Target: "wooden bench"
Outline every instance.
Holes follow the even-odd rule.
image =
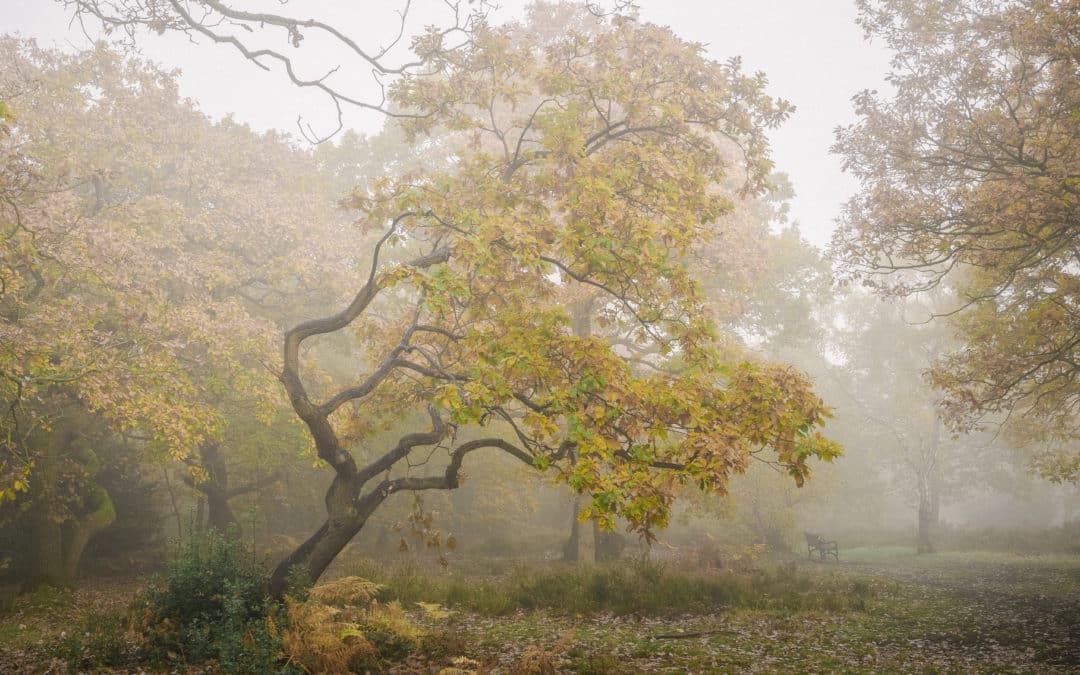
[[[838,563],[838,542],[827,540],[816,534],[808,532],[804,532],[808,548],[808,558],[812,557],[813,553],[817,551],[819,555],[820,559],[824,560],[827,555],[832,555]]]

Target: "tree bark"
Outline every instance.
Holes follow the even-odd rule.
[[[572,516],[569,536],[563,546],[563,560],[566,562],[578,562],[580,559],[580,522],[579,518],[580,506],[580,496],[575,495],[572,508]]]
[[[230,500],[240,495],[255,491],[280,480],[280,473],[272,474],[237,488],[230,488],[227,465],[224,456],[216,444],[207,444],[200,448],[201,463],[208,475],[207,480],[196,484],[189,476],[185,476],[185,482],[199,491],[205,499],[206,517],[206,528],[224,532],[231,530],[240,531],[240,524],[231,508]],[[200,499],[197,519],[201,530],[204,502]]]
[[[216,444],[205,444],[199,449],[203,465],[208,475],[208,479],[196,487],[206,496],[207,512],[207,529],[225,532],[233,528],[238,528],[239,524],[229,504],[227,467],[224,457]]]
[[[920,499],[918,514],[917,553],[921,554],[934,552],[932,531],[933,529],[929,499]]]
[[[77,576],[79,564],[86,546],[93,536],[113,523],[116,518],[116,511],[111,497],[105,489],[99,485],[92,487],[92,511],[85,515],[71,520],[64,525],[63,560],[63,570],[65,583],[73,583]]]
[[[363,481],[355,472],[350,474],[337,474],[325,496],[327,519],[318,530],[295,550],[278,563],[271,575],[269,586],[269,594],[276,599],[282,599],[288,590],[288,581],[292,567],[301,566],[310,582],[317,581],[336,557],[360,531],[370,516],[389,495],[390,491],[377,489],[359,498],[359,494],[363,486]]]
[[[571,524],[569,536],[563,547],[563,560],[567,562],[579,562],[581,558],[581,532],[579,516],[581,509],[581,495],[574,495]],[[574,336],[587,337],[591,335],[592,323],[591,325],[593,298],[587,298],[572,304],[571,309],[571,330]],[[599,537],[594,536],[594,559],[598,560],[600,555]],[[594,535],[599,531],[594,521]]]
[[[216,530],[223,533],[233,529],[239,529],[239,523],[229,505],[227,495],[215,486],[214,489],[205,490],[207,507],[207,529]]]
[[[63,517],[59,511],[60,461],[61,456],[80,463],[91,480],[100,471],[101,463],[93,450],[72,448],[75,437],[73,424],[67,424],[68,429],[58,430],[51,436],[48,451],[40,456],[36,476],[37,489],[34,495],[30,515],[31,537],[30,546],[30,585],[72,585],[77,577],[79,564],[86,546],[94,535],[115,521],[116,515],[111,497],[105,489],[95,483],[91,485],[87,500],[90,511]]]
[[[290,574],[294,567],[299,566],[306,574],[306,578],[313,581],[319,579],[336,557],[361,530],[367,518],[332,523],[329,519],[305,542],[276,566],[271,576],[269,584],[269,594],[279,600],[289,591],[288,584]]]
[[[288,590],[288,583],[291,570],[297,566],[301,566],[309,580],[313,582],[319,579],[336,557],[360,531],[370,516],[388,495],[376,492],[367,494],[358,508],[354,495],[363,487],[353,478],[338,475],[326,495],[327,519],[318,530],[295,550],[278,563],[271,575],[269,586],[269,594],[276,599],[282,599]]]
[[[921,554],[934,552],[934,534],[938,518],[938,509],[936,484],[937,464],[940,443],[941,423],[940,418],[935,416],[928,448],[924,454],[918,482],[918,495],[919,499],[918,512],[917,553]]]

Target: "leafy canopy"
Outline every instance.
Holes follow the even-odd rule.
[[[346,255],[333,249],[341,224],[333,217],[333,200],[318,183],[315,160],[276,135],[260,136],[229,119],[213,123],[177,94],[175,76],[140,60],[125,59],[103,46],[71,56],[39,48],[28,42],[6,37],[0,43],[0,91],[9,119],[0,125],[0,318],[0,496],[12,498],[23,489],[46,438],[72,404],[105,420],[102,433],[124,433],[144,440],[153,457],[196,462],[200,444],[253,435],[252,426],[266,427],[288,408],[268,364],[275,360],[277,324],[301,305],[324,301],[327,290],[348,266]],[[237,432],[236,419],[255,420]],[[301,239],[300,232],[323,235]]]
[[[623,19],[551,23],[565,6],[536,5],[527,23],[479,27],[469,47],[439,56],[440,77],[404,78],[391,91],[400,108],[435,111],[401,123],[418,147],[449,136],[456,155],[445,170],[420,171],[360,186],[349,201],[370,228],[383,233],[366,283],[343,312],[299,325],[286,335],[284,381],[297,413],[310,427],[320,455],[339,473],[327,501],[351,500],[361,512],[397,491],[457,487],[464,455],[480,448],[499,449],[541,469],[554,470],[571,488],[592,497],[586,514],[610,525],[617,514],[645,533],[667,522],[670,504],[683,484],[694,483],[722,492],[731,473],[743,470],[753,455],[769,450],[799,484],[808,476],[810,458],[832,459],[840,450],[817,431],[829,413],[803,374],[783,365],[725,359],[687,257],[719,234],[713,223],[731,211],[734,199],[762,191],[770,168],[764,131],[785,119],[790,106],[766,96],[764,77],[744,75],[737,61],[717,64],[664,28]],[[300,376],[302,342],[352,325],[377,356],[368,377],[317,401]],[[363,440],[363,428],[341,418],[343,406],[364,420],[395,418],[408,410],[429,407],[432,432],[403,436],[398,445],[363,468],[346,449],[345,430]],[[361,494],[363,483],[403,461],[418,445],[431,445],[449,455],[444,474],[429,475],[413,467]],[[589,296],[599,334],[570,330],[573,307]],[[737,193],[720,187],[731,176],[742,178]],[[379,266],[389,250],[401,263]]]
[[[912,295],[944,282],[963,299],[955,324],[962,347],[943,356],[932,373],[934,382],[945,394],[945,404],[959,426],[969,426],[985,413],[1016,411],[1040,420],[1046,435],[1075,449],[1080,388],[1077,335],[1080,330],[1080,227],[1080,11],[1078,0],[860,0],[860,20],[868,35],[883,38],[895,52],[890,80],[896,91],[890,99],[869,91],[855,98],[859,122],[840,130],[835,148],[863,187],[848,203],[834,245],[849,267],[883,292]],[[1072,480],[1079,478],[1072,452],[1043,466],[1049,476]]]

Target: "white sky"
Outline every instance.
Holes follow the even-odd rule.
[[[748,71],[763,70],[769,77],[771,94],[792,101],[798,109],[790,121],[771,135],[777,168],[790,174],[797,193],[792,212],[808,239],[821,246],[827,242],[842,203],[856,188],[854,181],[840,171],[840,159],[828,153],[835,127],[853,121],[850,97],[862,89],[883,89],[889,55],[879,46],[866,43],[854,21],[853,0],[638,0],[643,19],[670,26],[683,38],[706,44],[710,55],[720,60],[740,54]],[[145,55],[170,67],[182,69],[181,93],[198,101],[202,110],[215,117],[230,113],[260,130],[275,127],[294,132],[298,113],[322,132],[332,128],[332,115],[319,95],[308,95],[285,83],[282,74],[262,72],[228,47],[205,44],[193,45],[181,36],[144,35],[140,41]],[[274,0],[269,7],[290,14],[331,19],[365,46],[385,43],[393,33],[397,2],[366,0],[294,0],[283,8]],[[37,38],[42,46],[85,47],[89,41],[60,4],[46,0],[0,0],[0,32]],[[352,115],[347,123],[368,132],[377,130],[382,120],[374,115]],[[441,3],[419,0],[413,9],[421,22],[439,21],[429,14]],[[496,18],[518,15],[526,0],[503,0]],[[323,50],[318,56],[323,71],[340,60]],[[367,72],[356,67],[341,72]]]

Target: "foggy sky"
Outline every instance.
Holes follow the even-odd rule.
[[[826,244],[841,203],[855,190],[855,181],[841,172],[839,158],[827,154],[835,126],[853,121],[850,97],[864,88],[883,89],[888,56],[882,47],[866,43],[854,22],[855,10],[850,0],[639,0],[643,19],[672,27],[682,38],[706,44],[709,55],[718,60],[741,54],[747,71],[763,70],[769,77],[771,95],[788,99],[798,107],[793,119],[772,134],[776,166],[790,175],[797,193],[792,212],[808,239],[819,245]],[[198,101],[203,110],[216,118],[230,113],[259,130],[274,128],[295,132],[298,113],[319,133],[333,129],[333,114],[323,96],[294,88],[277,72],[265,73],[224,45],[191,44],[184,35],[142,35],[143,54],[167,66],[182,69],[181,93]],[[47,0],[0,0],[0,31],[38,39],[41,45],[71,49],[87,47],[89,39],[59,4]],[[297,15],[315,15],[341,27],[365,46],[384,45],[394,33],[396,2],[309,1],[280,8],[274,1],[270,9]],[[383,119],[375,113],[350,113],[346,124],[363,131],[376,132]],[[439,19],[429,18],[441,2],[414,2],[416,26]],[[505,0],[495,19],[519,16],[526,0]],[[333,66],[340,58],[324,51],[310,65],[313,72]],[[355,91],[370,96],[378,95],[374,85],[364,80]],[[351,74],[367,72],[354,65]]]

